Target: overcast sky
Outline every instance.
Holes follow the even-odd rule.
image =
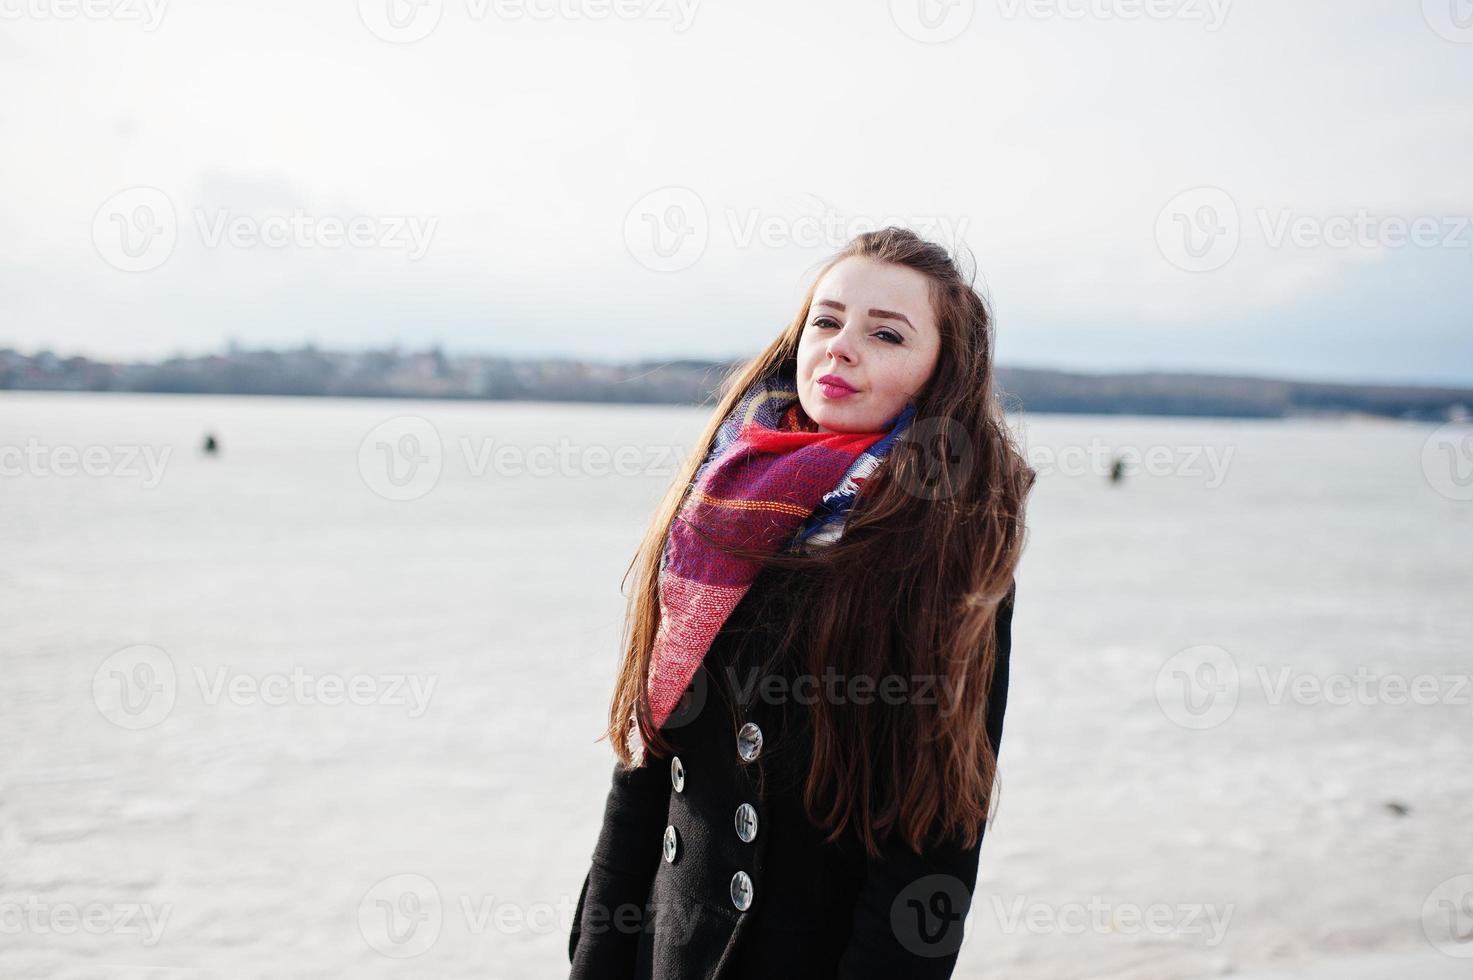
[[[330,347],[443,344],[450,351],[636,358],[750,355],[787,322],[816,267],[854,232],[893,221],[970,250],[997,315],[1000,363],[1100,371],[1159,368],[1299,377],[1473,384],[1473,17],[1467,0],[831,0],[0,0],[0,250],[0,345],[122,358],[311,342]]]

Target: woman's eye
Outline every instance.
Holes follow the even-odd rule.
[[[893,330],[881,329],[874,334],[890,344],[903,344],[903,338]],[[839,327],[839,323],[831,317],[821,316],[812,321],[812,325],[816,328]]]

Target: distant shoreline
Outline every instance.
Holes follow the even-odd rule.
[[[374,401],[439,402],[450,404],[513,404],[579,407],[599,406],[641,408],[700,408],[700,404],[684,402],[629,402],[574,400],[547,398],[493,398],[470,396],[433,396],[409,394],[319,394],[211,391],[85,390],[46,388],[0,388],[0,399],[9,394],[45,394],[56,395],[91,394],[115,396],[164,396],[184,399],[193,398],[234,397],[256,399],[278,399]],[[1325,421],[1347,423],[1391,424],[1409,422],[1436,424],[1445,420],[1431,420],[1351,411],[1286,413],[1281,415],[1224,415],[1157,412],[1091,411],[1027,408],[1020,407],[1015,398],[1008,398],[1007,415],[1105,416],[1140,419],[1147,418],[1237,421]]]
[[[520,359],[474,355],[447,355],[440,351],[328,351],[310,347],[282,351],[230,349],[223,354],[173,358],[158,362],[115,363],[41,352],[29,355],[0,348],[0,390],[38,391],[410,399],[594,404],[711,405],[715,389],[734,362],[690,359],[613,364],[565,359]],[[1473,418],[1473,388],[1298,381],[1253,377],[1166,372],[1095,374],[1000,366],[995,370],[1005,409],[1024,413],[1279,419],[1344,419],[1367,418],[1441,422]]]

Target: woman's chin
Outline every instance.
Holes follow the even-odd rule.
[[[851,434],[856,433],[864,433],[873,431],[873,427],[869,427],[858,421],[853,413],[828,410],[811,416],[822,431]]]

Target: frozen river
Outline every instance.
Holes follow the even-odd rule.
[[[660,493],[704,418],[691,408],[0,392],[0,977],[562,978],[569,918],[597,833],[611,760],[601,732],[624,610],[620,579]],[[1473,500],[1426,444],[1433,426],[1381,421],[1242,421],[1034,415],[1017,422],[1040,474],[1019,585],[999,811],[983,848],[979,886],[956,975],[1031,980],[1198,977],[1403,950],[1454,966],[1473,946],[1473,843]],[[1103,477],[1109,455],[1139,453],[1142,465],[1117,486]],[[219,437],[219,455],[199,451],[207,431]]]

